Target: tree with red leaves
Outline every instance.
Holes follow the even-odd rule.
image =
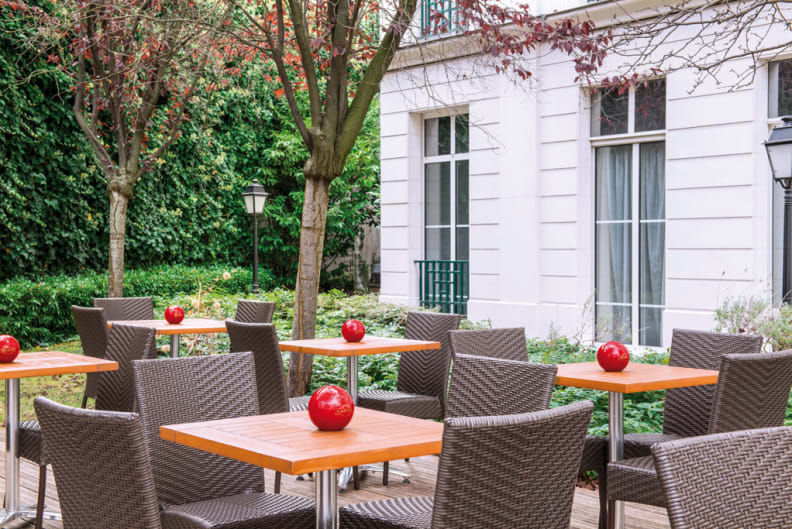
[[[123,296],[124,252],[127,210],[135,185],[146,172],[152,169],[166,151],[178,138],[181,124],[188,118],[187,104],[197,91],[216,88],[208,80],[215,73],[225,73],[225,62],[235,49],[223,43],[215,29],[227,14],[227,7],[188,0],[63,0],[41,8],[31,3],[0,0],[0,13],[27,19],[32,35],[25,35],[28,45],[32,46],[72,80],[71,92],[74,117],[90,145],[104,173],[109,201],[109,264],[108,296],[115,297]]]
[[[293,331],[293,339],[313,338],[315,333],[318,293],[330,183],[341,173],[381,82],[401,44],[414,25],[418,0],[394,0],[387,2],[372,0],[229,0],[235,9],[234,22],[223,28],[251,50],[268,58],[276,67],[283,94],[310,155],[304,166],[305,186]],[[529,12],[528,6],[506,7],[493,0],[459,0],[457,13],[467,30],[463,32],[479,41],[481,53],[496,57],[496,70],[513,72],[525,80],[531,73],[513,58],[528,54],[542,43],[574,57],[575,67],[580,74],[594,72],[604,59],[600,49],[609,41],[609,33],[595,33],[592,22],[569,19],[549,23]],[[312,363],[311,355],[292,354],[289,367],[290,393],[303,394],[310,378]],[[308,91],[309,109],[301,109],[294,94],[300,90]],[[431,18],[441,23],[444,14],[433,11]],[[437,31],[442,33],[444,24],[436,23]]]

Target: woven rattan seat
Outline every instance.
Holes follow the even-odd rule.
[[[224,529],[229,528],[284,529],[312,528],[315,523],[315,509],[313,501],[305,497],[263,493],[243,494],[167,507],[161,513],[162,529],[182,529],[186,527],[194,528],[201,527]],[[195,520],[200,520],[200,525],[195,524]]]
[[[289,398],[289,405],[290,411],[307,411],[311,395],[304,395],[306,396],[295,397]]]
[[[434,499],[429,497],[406,497],[394,499],[382,500],[350,505],[342,510],[343,527],[351,529],[431,529],[431,524]]]
[[[396,414],[425,419],[436,419],[443,416],[443,409],[439,397],[422,395],[397,391],[374,390],[359,391],[358,406]]]

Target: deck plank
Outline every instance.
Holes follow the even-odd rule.
[[[391,462],[391,468],[408,472],[411,476],[410,483],[403,483],[399,477],[391,475],[388,487],[382,485],[380,473],[370,473],[365,475],[361,484],[361,490],[356,491],[350,486],[348,491],[339,495],[339,506],[367,501],[408,496],[433,495],[438,458],[433,456],[412,459],[408,462],[397,461]],[[576,492],[570,529],[596,529],[599,509],[598,495],[596,491],[578,488]],[[628,503],[626,509],[626,529],[670,529],[665,509],[650,506]],[[21,498],[24,503],[35,503],[37,486],[38,470],[36,465],[23,460],[21,466]],[[299,481],[293,476],[284,475],[282,479],[282,493],[313,497],[315,485],[313,479],[308,477],[303,481]],[[48,471],[47,500],[47,507],[57,509],[57,494],[53,473]],[[33,527],[32,522],[17,521],[6,525],[7,529],[28,529]],[[0,487],[4,487],[4,450],[0,449]],[[45,521],[44,525],[45,529],[62,529],[62,524],[58,521]],[[270,491],[274,480],[274,472],[265,471],[267,487]]]

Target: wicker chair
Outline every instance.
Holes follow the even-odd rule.
[[[142,360],[134,362],[133,367],[137,395],[151,460],[159,504],[162,508],[161,518],[164,529],[182,528],[184,519],[193,520],[194,527],[205,529],[232,527],[236,529],[312,529],[315,523],[315,503],[307,498],[264,493],[264,473],[259,467],[179,445],[160,439],[159,429],[162,425],[222,419],[255,415],[259,412],[253,354],[246,352],[211,356],[158,360]]]
[[[452,353],[454,357],[458,354],[492,357],[523,361],[528,359],[527,341],[524,328],[502,328],[500,329],[472,330],[455,330],[449,332],[449,340]]]
[[[340,510],[340,526],[346,529],[457,529],[464,527],[495,529],[569,529],[577,473],[585,435],[593,409],[592,402],[584,401],[554,409],[515,415],[446,418],[434,498],[407,497],[346,506]]]
[[[789,485],[792,481],[792,427],[778,427],[717,434],[656,444],[652,449],[654,461],[666,500],[672,529],[756,529],[789,527],[792,520],[792,502]]]
[[[254,358],[259,407],[259,413],[264,414],[306,410],[309,397],[288,398],[285,372],[276,331],[274,325],[270,323],[244,323],[228,319],[226,325],[230,341],[230,352],[237,352],[252,351]],[[275,482],[274,493],[280,493],[281,473],[277,472],[275,476]]]
[[[116,411],[134,411],[134,390],[131,371],[131,361],[135,359],[155,357],[156,353],[154,329],[124,325],[116,325],[110,329],[105,358],[118,362],[119,370],[100,373],[95,405],[97,410]],[[20,424],[19,439],[19,456],[39,465],[39,487],[37,499],[37,512],[35,524],[36,529],[41,529],[45,504],[47,466],[50,462],[49,450],[44,446],[41,428],[38,421],[25,421]],[[101,314],[103,309],[82,309],[88,311],[91,318]]]
[[[93,298],[94,307],[104,308],[106,319],[110,321],[125,320],[149,320],[154,319],[154,306],[152,297],[130,297],[126,298]]]
[[[533,412],[548,408],[557,369],[554,365],[532,363],[520,361],[456,354],[453,365],[446,417],[494,416]]]
[[[100,358],[104,358],[106,353],[108,341],[108,330],[105,309],[71,306],[71,312],[80,340],[84,355]],[[86,384],[81,407],[85,408],[88,398],[95,398],[97,394],[98,381],[99,373],[88,373],[86,377]]]
[[[275,303],[251,300],[238,300],[235,321],[247,323],[271,323],[275,308]]]
[[[161,529],[159,510],[152,472],[146,448],[141,421],[137,414],[77,409],[61,405],[42,397],[36,397],[34,405],[48,449],[56,481],[64,529],[106,529],[111,527],[129,529]]]
[[[361,390],[358,395],[358,406],[416,418],[442,420],[445,415],[445,407],[451,357],[448,332],[458,328],[462,315],[412,311],[407,314],[405,338],[409,339],[441,342],[440,350],[407,352],[400,354],[396,391],[376,390]],[[388,462],[385,462],[383,470],[383,484],[388,485]]]
[[[792,385],[792,349],[786,351],[767,353],[726,355],[721,359],[719,376],[714,397],[711,416],[709,420],[708,433],[720,433],[729,431],[782,426]],[[666,501],[655,468],[652,455],[612,462],[608,465],[607,478],[608,499],[628,501],[666,507]],[[737,474],[736,479],[743,478]]]
[[[651,456],[651,446],[658,442],[707,434],[715,385],[666,390],[663,429],[663,433],[631,433],[624,436],[624,459]],[[738,335],[689,330],[673,329],[669,364],[673,366],[707,369],[718,369],[721,357],[727,354],[753,354],[761,352],[762,340],[761,336]],[[606,437],[587,436],[580,472],[595,470],[599,476],[600,516],[599,529],[605,529],[607,522],[607,487],[608,441]]]

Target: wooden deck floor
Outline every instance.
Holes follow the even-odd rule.
[[[383,487],[381,481],[381,474],[366,474],[362,481],[360,491],[351,489],[339,496],[339,505],[396,497],[426,495],[432,495],[434,486],[438,457],[423,457],[412,460],[408,463],[402,461],[392,462],[391,467],[412,474],[411,483],[405,484],[397,477],[392,475],[389,486]],[[596,529],[599,507],[597,492],[578,488],[576,494],[573,510],[571,529]],[[665,510],[653,507],[635,504],[627,504],[626,513],[626,529],[665,529],[670,528]],[[38,472],[37,467],[27,461],[21,461],[22,485],[21,498],[24,504],[34,504]],[[310,477],[301,482],[292,476],[283,476],[282,489],[284,493],[314,497],[314,483]],[[47,489],[48,507],[57,509],[57,494],[52,472],[49,472]],[[15,521],[3,527],[7,529],[31,528],[34,524],[23,521]],[[62,529],[61,523],[56,521],[45,521],[45,527],[49,529]],[[267,486],[269,491],[274,481],[274,473],[267,471]],[[0,468],[4,477],[4,453],[0,451]],[[4,480],[0,478],[0,486],[4,488]]]

